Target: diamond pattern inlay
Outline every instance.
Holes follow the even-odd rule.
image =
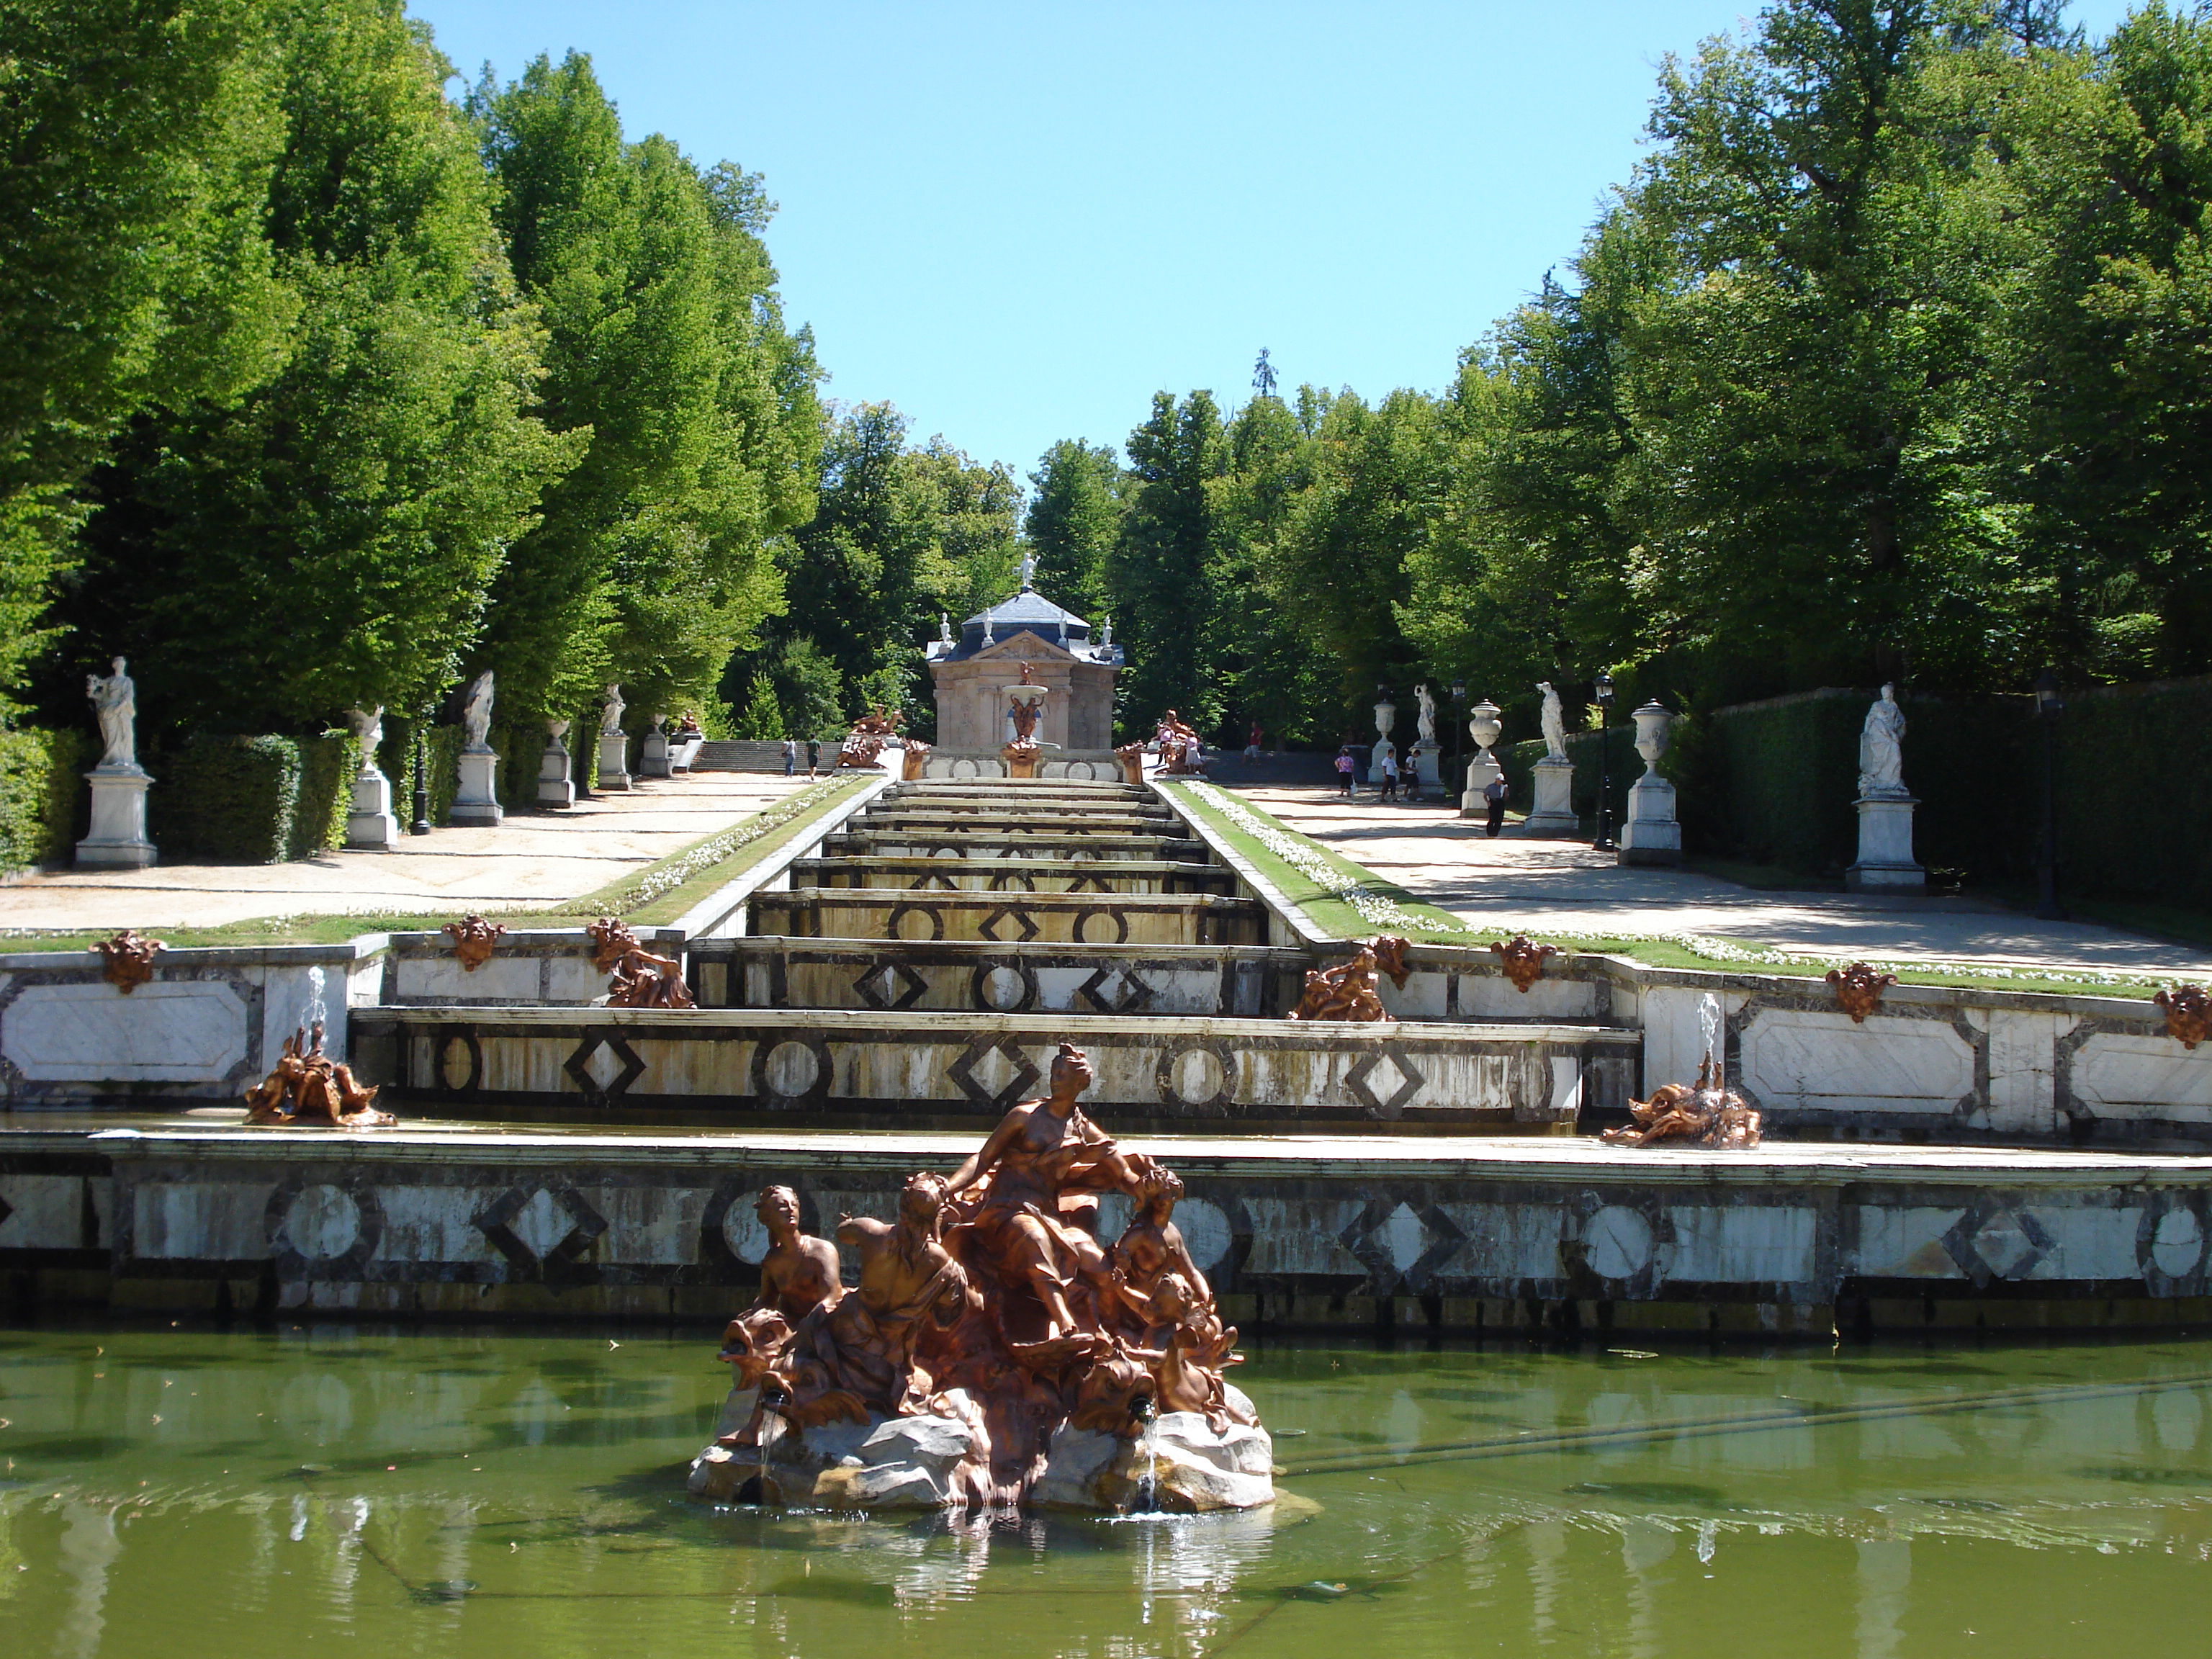
[[[927,981],[904,963],[885,963],[861,975],[854,981],[854,991],[866,1006],[882,1011],[904,1010],[915,1006],[927,991]]]
[[[2015,1207],[2000,1198],[1984,1195],[1942,1237],[1946,1251],[1979,1289],[1995,1281],[2014,1281],[2026,1278],[2052,1250],[2056,1240],[2031,1212]]]
[[[1036,939],[1039,932],[1038,925],[1030,913],[1010,907],[1003,907],[993,911],[976,928],[979,936],[994,942],[1019,942]],[[1010,934],[1000,929],[1011,921],[1018,930]]]
[[[1425,1079],[1404,1059],[1379,1049],[1364,1055],[1346,1073],[1345,1085],[1348,1091],[1377,1116],[1395,1119],[1422,1087]]]
[[[1154,991],[1141,977],[1117,965],[1096,970],[1077,988],[1077,994],[1102,1013],[1127,1014],[1141,1011],[1153,1001]]]
[[[605,1107],[622,1098],[647,1068],[618,1030],[586,1031],[580,1044],[562,1066],[592,1107]],[[611,1075],[601,1058],[603,1049],[617,1066]]]
[[[513,1267],[536,1274],[575,1262],[606,1230],[609,1223],[574,1187],[562,1184],[512,1188],[478,1211],[471,1221]]]
[[[1011,1036],[994,1040],[978,1036],[947,1069],[945,1073],[973,1102],[1002,1110],[1024,1097],[1043,1074]]]

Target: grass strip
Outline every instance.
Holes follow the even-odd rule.
[[[1519,925],[1479,924],[1452,915],[1210,783],[1161,781],[1185,810],[1205,822],[1249,860],[1322,930],[1334,939],[1364,938],[1385,930],[1422,944],[1483,945],[1519,930]],[[1760,943],[1682,933],[1585,934],[1543,932],[1540,939],[1577,953],[1627,957],[1650,967],[1820,979],[1829,970],[1861,959],[1906,983],[1943,988],[2142,998],[2177,982],[2179,976],[2084,969],[2051,969],[1788,951]]]

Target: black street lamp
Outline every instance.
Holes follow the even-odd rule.
[[[2057,726],[2065,708],[2055,669],[2046,666],[2034,682],[2035,707],[2041,723],[2043,757],[2042,847],[2039,866],[2039,904],[2036,915],[2042,919],[2060,920],[2065,917],[2057,894],[2058,836],[2056,803],[2056,764]]]
[[[435,704],[426,705],[415,724],[412,744],[414,779],[412,796],[412,819],[410,834],[426,836],[431,832],[428,772],[428,730]]]
[[[1592,846],[1595,851],[1615,851],[1609,824],[1609,782],[1608,725],[1609,708],[1613,696],[1613,684],[1609,674],[1602,670],[1595,676],[1594,695],[1599,708],[1600,774],[1595,836]]]
[[[1463,708],[1467,688],[1463,680],[1455,679],[1449,687],[1453,707],[1452,725],[1453,738],[1450,769],[1445,775],[1445,791],[1448,802],[1458,799],[1464,787],[1462,768],[1462,736],[1464,729]]]

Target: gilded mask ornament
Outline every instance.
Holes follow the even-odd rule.
[[[1879,1012],[1883,989],[1898,982],[1894,974],[1878,973],[1864,962],[1857,962],[1840,969],[1831,969],[1824,977],[1833,988],[1838,1006],[1856,1024],[1862,1024],[1869,1014]]]
[[[1543,976],[1546,958],[1561,953],[1558,946],[1532,943],[1525,935],[1516,934],[1510,941],[1492,942],[1488,948],[1498,957],[1503,971],[1518,991],[1525,994],[1534,982]]]
[[[453,953],[465,971],[472,972],[492,957],[498,938],[507,931],[503,925],[491,923],[482,915],[471,913],[459,922],[448,923],[441,931],[454,939]]]
[[[2151,1000],[2164,1012],[2168,1035],[2191,1050],[2212,1035],[2212,997],[2203,986],[2186,983],[2157,994]]]
[[[164,941],[141,935],[133,929],[125,928],[110,939],[94,941],[93,947],[104,959],[103,977],[125,995],[151,979],[153,957],[166,947]]]

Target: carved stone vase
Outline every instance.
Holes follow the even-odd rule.
[[[562,810],[574,805],[575,788],[572,775],[572,757],[563,740],[573,722],[566,719],[548,719],[545,722],[549,734],[548,743],[543,752],[536,790],[537,805]]]
[[[1502,734],[1501,710],[1486,698],[1474,706],[1468,723],[1468,731],[1477,750],[1468,764],[1462,801],[1462,817],[1486,817],[1488,806],[1482,792],[1492,780],[1502,776],[1502,767],[1491,750]]]
[[[1656,765],[1667,750],[1673,714],[1655,699],[1632,712],[1636,732],[1635,748],[1646,764],[1644,772],[1629,791],[1626,818],[1620,833],[1618,861],[1624,865],[1671,865],[1681,862],[1681,841],[1674,785],[1658,773]]]

